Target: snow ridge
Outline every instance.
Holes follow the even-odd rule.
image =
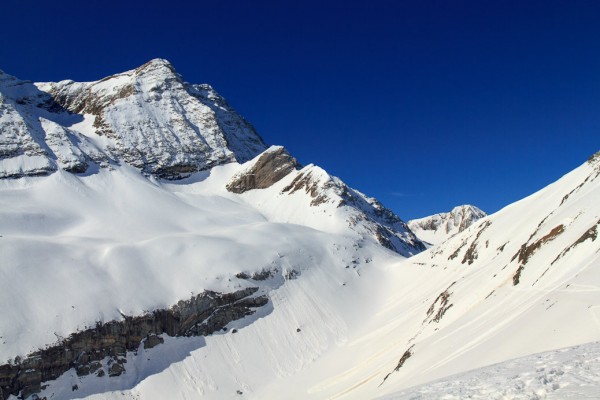
[[[273,146],[246,165],[227,185],[228,190],[237,193],[242,193],[242,197],[274,220],[279,222],[300,224],[324,231],[339,234],[355,233],[362,240],[369,238],[383,246],[401,255],[408,257],[425,250],[425,246],[399,217],[376,200],[348,186],[339,178],[329,175],[325,170],[312,164],[301,168],[285,149],[279,146]]]

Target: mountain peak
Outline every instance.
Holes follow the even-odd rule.
[[[253,127],[245,120],[213,89],[206,85],[193,85],[185,83],[168,60],[156,58],[135,69],[110,76],[95,82],[76,82],[69,80],[53,83],[39,83],[13,89],[14,82],[23,82],[7,75],[0,76],[0,81],[9,82],[0,86],[0,90],[4,98],[7,117],[0,120],[0,128],[7,132],[0,145],[8,148],[0,166],[0,177],[17,177],[30,175],[49,174],[60,168],[69,170],[70,166],[77,165],[73,172],[84,172],[93,164],[103,167],[123,162],[140,169],[145,173],[168,179],[175,179],[187,176],[191,173],[234,161],[244,162],[258,155],[267,147]]]
[[[450,212],[440,213],[430,216],[418,219],[411,220],[407,223],[411,229],[420,239],[435,245],[444,241],[455,234],[463,231],[478,220],[488,215],[477,207],[469,204],[454,207]]]
[[[147,62],[138,68],[140,69],[148,67],[156,67],[160,66],[164,67],[173,68],[173,66],[171,62],[165,59],[161,58],[154,58]]]
[[[168,60],[160,58],[156,58],[147,62],[139,67],[134,69],[135,73],[139,75],[149,73],[159,73],[176,74],[178,75],[173,65]]]

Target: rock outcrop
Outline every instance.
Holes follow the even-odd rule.
[[[161,344],[163,340],[159,335],[165,334],[169,336],[205,336],[223,329],[229,322],[237,320],[254,313],[256,308],[262,307],[268,303],[268,298],[263,295],[255,296],[258,287],[251,287],[230,293],[221,293],[206,291],[186,301],[181,301],[169,309],[162,309],[140,316],[123,316],[123,320],[104,323],[99,322],[93,327],[74,333],[60,342],[33,353],[23,359],[17,358],[8,364],[0,365],[0,399],[7,399],[11,394],[25,398],[41,391],[44,382],[56,379],[73,367],[79,376],[93,374],[100,375],[117,376],[126,371],[125,358],[127,352],[135,352],[142,344],[146,349]],[[104,368],[101,361],[109,357],[108,367]]]
[[[227,190],[234,193],[243,193],[249,190],[267,188],[279,181],[293,171],[297,169],[299,165],[295,158],[290,155],[283,147],[274,146],[267,151],[265,151],[249,169],[235,176],[231,182],[227,185]]]
[[[333,206],[337,209],[342,210],[342,214],[346,216],[346,221],[351,229],[361,234],[373,237],[383,246],[404,256],[410,256],[425,250],[425,245],[419,240],[405,223],[394,213],[382,205],[377,199],[369,197],[355,189],[351,188],[338,178],[331,176],[319,167],[309,166],[298,172],[294,179],[287,186],[282,189],[283,194],[293,195],[297,192],[304,192],[311,198],[310,207],[322,207]]]

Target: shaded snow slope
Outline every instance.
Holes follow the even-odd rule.
[[[19,80],[0,71],[0,178],[48,174],[59,168],[74,172],[86,172],[91,165],[107,166],[111,163],[125,162],[147,173],[167,178],[178,178],[194,172],[234,161],[245,162],[263,151],[267,147],[252,126],[241,117],[208,85],[193,85],[186,83],[167,60],[155,59],[136,69],[111,76],[95,82],[75,82],[68,80],[55,83],[35,83]]]
[[[407,224],[414,233],[422,240],[434,245],[440,244],[452,236],[463,231],[477,221],[487,215],[487,214],[475,206],[469,205],[464,205],[453,208],[450,212],[444,213],[440,213],[430,216],[418,219],[414,219],[407,222]]]

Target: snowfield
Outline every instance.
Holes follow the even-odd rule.
[[[298,192],[287,201],[297,201],[294,211],[305,210],[306,227],[294,213],[285,221],[287,211],[262,202],[277,197],[278,187],[236,195],[224,190],[225,183],[246,166],[233,163],[176,183],[156,181],[127,166],[82,177],[59,171],[48,177],[0,181],[2,188],[2,303],[12,305],[2,315],[3,359],[23,354],[100,320],[116,319],[171,304],[203,289],[230,291],[249,283],[234,276],[240,272],[276,268],[283,273],[259,284],[271,303],[252,317],[230,323],[227,331],[200,338],[166,338],[165,345],[128,355],[127,370],[121,377],[78,376],[69,371],[39,394],[50,397],[133,398],[273,398],[285,392],[285,398],[373,398],[386,395],[405,396],[398,391],[459,373],[531,354],[600,340],[598,313],[600,302],[599,242],[591,237],[572,245],[599,224],[598,162],[588,162],[540,192],[482,220],[440,246],[406,259],[349,229],[336,206],[306,207],[311,196]],[[523,266],[518,284],[514,284],[520,248],[544,239]],[[545,385],[535,386],[522,375],[523,393],[550,388]],[[563,233],[548,241],[548,233],[558,224],[564,224]],[[427,385],[405,395],[429,396]],[[286,279],[283,271],[296,270],[297,279]],[[449,396],[462,396],[460,389],[445,389]],[[489,385],[500,385],[500,374]],[[311,221],[319,221],[319,227],[310,227]]]

